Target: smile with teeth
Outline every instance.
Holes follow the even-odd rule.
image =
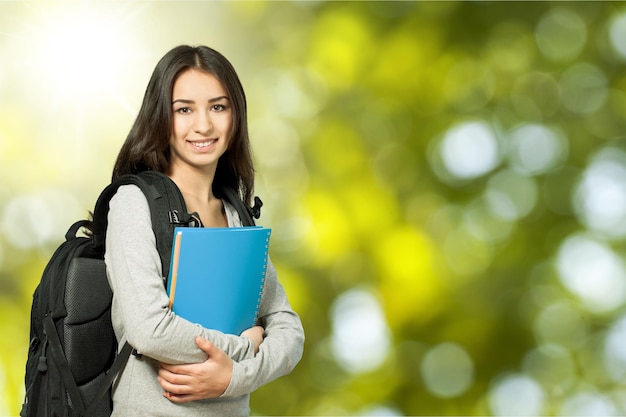
[[[209,139],[211,140],[199,141],[189,141],[189,143],[193,146],[197,148],[206,148],[210,146],[216,142],[218,140],[216,139]]]

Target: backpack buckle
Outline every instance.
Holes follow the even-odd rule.
[[[180,224],[180,220],[178,212],[178,210],[172,210],[168,212],[169,222],[172,224]]]
[[[179,225],[192,225],[192,227],[198,227],[201,223],[199,217],[197,213],[187,214],[189,213],[183,214],[184,215],[179,214],[178,210],[170,210],[168,214],[170,224]]]
[[[261,208],[263,204],[262,200],[257,196],[255,196],[254,199],[254,205],[251,207],[246,207],[248,210],[251,216],[256,219],[259,219],[261,214]]]

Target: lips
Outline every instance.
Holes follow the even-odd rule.
[[[210,140],[192,141],[188,141],[193,147],[200,150],[205,149],[216,143],[218,139],[208,139]]]

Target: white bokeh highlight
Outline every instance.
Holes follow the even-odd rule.
[[[454,176],[460,179],[471,179],[479,177],[493,170],[498,164],[500,159],[498,142],[494,132],[486,123],[477,121],[471,122],[463,123],[452,128],[446,132],[442,140],[440,150],[443,163],[447,171]]]
[[[360,373],[373,370],[379,367],[385,359],[390,346],[391,333],[379,302],[371,292],[358,288],[354,288],[347,291],[339,296],[335,301],[331,309],[331,315],[333,331],[332,336],[332,350],[340,366],[351,373]]]
[[[623,260],[606,244],[583,235],[575,235],[566,239],[561,246],[557,255],[556,264],[560,279],[564,286],[580,299],[585,307],[590,311],[598,313],[611,311],[623,305],[626,300],[626,272]]]

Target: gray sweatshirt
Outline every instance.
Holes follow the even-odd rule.
[[[152,229],[148,203],[140,189],[133,185],[121,186],[110,202],[105,257],[109,282],[113,291],[112,322],[120,347],[126,340],[143,355],[140,359],[132,355],[113,387],[114,410],[112,416],[181,416],[249,416],[249,394],[257,388],[291,371],[300,360],[303,352],[304,334],[300,319],[291,307],[271,261],[268,265],[259,313],[260,321],[265,330],[265,337],[258,353],[254,355],[252,341],[247,337],[227,334],[201,327],[173,314],[168,308],[169,300],[164,288],[161,264]],[[174,404],[162,396],[163,390],[156,380],[160,362],[175,364],[203,362],[207,355],[196,346],[195,336],[201,336],[209,340],[234,360],[231,383],[221,397],[182,404]],[[241,227],[237,211],[224,202],[229,227]],[[235,258],[224,262],[237,262]]]

